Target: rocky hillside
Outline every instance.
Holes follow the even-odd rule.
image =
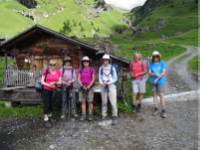
[[[152,37],[153,36],[157,36],[159,35],[165,37],[171,36],[178,35],[185,32],[189,32],[193,30],[197,30],[198,26],[198,22],[197,20],[198,14],[198,10],[197,8],[198,4],[198,0],[175,0],[177,1],[171,0],[147,0],[147,1],[144,6],[140,7],[141,8],[133,9],[131,12],[131,16],[132,24],[135,29],[136,33],[141,32],[145,33],[146,32],[151,32]]]

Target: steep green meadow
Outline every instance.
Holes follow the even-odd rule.
[[[26,7],[23,6],[17,2],[12,0],[12,1],[5,0],[1,0],[0,3],[0,37],[4,37],[8,38],[13,36],[20,32],[21,32],[27,28],[28,27],[32,25],[32,21],[29,19],[21,15],[16,12],[17,11],[27,10]]]

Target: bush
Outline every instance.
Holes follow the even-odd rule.
[[[125,25],[116,25],[118,26],[114,26],[114,31],[120,34],[124,32],[124,31],[128,29],[129,28]]]

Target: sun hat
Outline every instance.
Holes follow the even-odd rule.
[[[58,62],[54,59],[50,59],[49,61],[49,65],[56,65],[57,63]]]
[[[155,50],[152,54],[152,58],[154,56],[160,56],[161,58],[161,56],[160,52],[156,51]]]
[[[71,62],[71,60],[72,62],[71,57],[68,56],[64,58],[64,62]]]
[[[106,54],[104,54],[102,58],[102,59],[106,60],[110,60],[110,55]]]
[[[86,61],[90,61],[90,58],[88,56],[84,56],[82,59],[82,62]]]

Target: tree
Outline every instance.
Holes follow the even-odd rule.
[[[69,20],[65,21],[63,24],[63,28],[59,31],[64,34],[68,34],[72,31],[71,26],[71,24]]]

